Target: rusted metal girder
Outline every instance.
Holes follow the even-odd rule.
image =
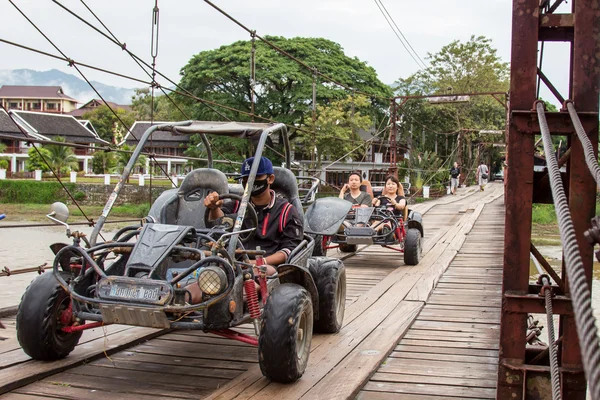
[[[540,9],[540,0],[513,0],[511,79],[509,114],[510,119],[507,146],[505,241],[505,245],[499,367],[497,398],[521,400],[534,397],[533,392],[539,388],[539,380],[545,381],[550,388],[549,367],[529,364],[526,357],[526,323],[527,313],[544,313],[544,300],[538,295],[539,285],[529,284],[529,254],[530,250],[532,205],[534,200],[534,173],[533,169],[534,135],[540,133],[539,122],[532,108],[537,95],[536,81],[539,74],[550,88],[554,87],[537,66],[538,41],[566,41],[571,43],[571,58],[564,63],[570,68],[568,99],[573,100],[584,128],[597,153],[598,133],[598,107],[600,72],[600,0],[577,0],[572,2],[571,14],[552,14],[563,0],[555,0],[550,7],[550,2]],[[591,283],[593,249],[586,241],[584,235],[595,212],[595,183],[586,166],[582,147],[578,140],[567,112],[545,113],[551,134],[568,136],[570,157],[565,157],[567,172],[565,177],[570,209],[587,277]],[[559,294],[553,300],[555,313],[560,315],[559,335],[562,339],[559,344],[559,361],[563,399],[585,399],[586,384],[569,293],[569,283],[563,266],[560,287],[553,288]],[[562,97],[555,88],[555,95]]]

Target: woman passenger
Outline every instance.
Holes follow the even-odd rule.
[[[377,207],[380,206],[385,206],[388,210],[393,211],[395,216],[402,216],[404,209],[406,206],[406,201],[403,188],[398,179],[394,176],[391,175],[386,178],[385,185],[381,195],[377,197],[373,200],[373,206]],[[388,224],[381,224],[377,225],[377,220],[373,224],[375,230],[379,232],[382,228]]]

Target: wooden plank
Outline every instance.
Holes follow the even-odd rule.
[[[413,394],[403,393],[394,393],[362,390],[356,398],[356,400],[441,400],[449,398],[449,396],[445,395],[440,396],[432,395]]]
[[[394,358],[403,358],[423,360],[432,360],[449,361],[462,363],[489,364],[498,365],[498,357],[476,357],[469,355],[464,355],[442,354],[438,353],[434,354],[430,353],[416,353],[404,351],[394,351],[388,356]]]
[[[5,393],[16,388],[80,364],[86,361],[99,357],[102,353],[102,349],[92,345],[77,346],[69,356],[64,359],[49,363],[38,361],[31,361],[24,364],[19,364],[4,370],[0,377],[0,394]],[[155,329],[145,328],[133,328],[114,335],[107,344],[106,348],[106,352],[110,354],[132,345],[155,337],[164,333],[164,331]]]
[[[191,387],[192,379],[188,385],[164,385],[145,380],[143,381],[129,379],[123,376],[114,376],[109,378],[102,376],[92,376],[76,374],[68,371],[46,379],[44,382],[60,386],[96,389],[111,392],[122,392],[146,395],[153,395],[159,398],[168,398],[173,397],[180,398],[195,399],[207,393],[211,390]]]
[[[191,353],[186,357],[181,357],[173,356],[167,351],[162,351],[159,349],[152,353],[144,353],[134,348],[130,351],[119,352],[110,357],[116,363],[119,361],[131,361],[149,363],[166,366],[180,365],[191,368],[209,368],[230,370],[238,374],[246,370],[257,362],[251,362],[236,361],[226,360],[217,360],[209,358],[203,358],[202,354]],[[104,358],[93,362],[95,364],[101,361],[104,362]]]
[[[415,383],[419,384],[459,386],[481,388],[496,388],[497,380],[475,379],[451,377],[412,375],[384,373],[375,373],[370,381],[381,382]]]
[[[120,391],[108,391],[96,388],[86,387],[66,386],[42,381],[33,383],[1,397],[0,399],[4,400],[6,396],[12,395],[14,393],[24,394],[33,396],[37,399],[43,399],[51,398],[75,400],[88,399],[132,400],[156,400],[156,396],[151,394],[147,395],[140,393],[135,393],[127,392],[128,389],[124,384]],[[178,397],[170,397],[170,399],[175,399]]]
[[[355,395],[360,387],[362,387],[372,373],[389,352],[393,349],[398,340],[408,328],[424,304],[420,302],[402,301],[392,314],[365,340],[347,357],[302,397],[309,398],[349,398]],[[356,368],[359,364],[361,368]]]
[[[420,394],[441,396],[447,398],[455,397],[469,399],[477,398],[494,399],[496,390],[487,388],[468,388],[444,385],[424,385],[413,383],[396,383],[374,382],[368,382],[364,389],[370,391],[381,391],[393,393]]]

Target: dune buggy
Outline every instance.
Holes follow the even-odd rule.
[[[355,207],[347,215],[346,219],[335,228],[331,227],[327,234],[313,235],[316,243],[312,254],[318,256],[325,255],[328,248],[338,248],[343,252],[356,252],[358,244],[373,245],[379,245],[400,252],[404,254],[404,263],[408,265],[418,265],[422,252],[422,242],[424,234],[422,217],[420,213],[405,208],[405,213],[401,216],[397,215],[385,206],[377,207]],[[322,208],[321,202],[340,204],[335,198],[317,199],[314,205],[318,208]],[[307,230],[311,231],[310,225]]]
[[[66,222],[68,210],[63,203],[55,203],[48,217],[67,228],[67,236],[73,239],[73,244],[52,244],[55,255],[52,273],[43,274],[32,281],[23,296],[17,313],[17,337],[24,351],[36,360],[55,360],[65,357],[75,348],[83,330],[109,324],[118,324],[171,329],[196,329],[257,346],[260,369],[271,381],[292,382],[301,377],[307,365],[313,332],[336,333],[342,325],[345,307],[346,279],[344,263],[336,259],[311,256],[315,243],[306,233],[301,243],[291,253],[286,264],[278,265],[276,275],[267,276],[263,266],[256,275],[249,258],[262,255],[264,251],[244,247],[253,234],[257,223],[256,213],[249,199],[259,162],[254,162],[242,196],[230,193],[226,175],[212,166],[212,158],[206,134],[220,135],[253,140],[256,151],[255,160],[259,160],[265,146],[277,141],[285,145],[285,167],[275,167],[273,189],[279,196],[283,196],[303,214],[295,177],[290,170],[290,149],[285,125],[188,121],[151,127],[144,133],[89,238],[80,232],[71,232]],[[98,237],[116,199],[149,137],[154,131],[167,131],[173,134],[200,134],[207,149],[208,167],[194,170],[185,177],[179,188],[167,190],[158,197],[141,224],[122,228],[109,240],[99,242]],[[222,198],[241,202],[235,220],[225,218],[218,226],[208,226],[208,212],[203,203],[204,196],[213,191],[218,192]],[[191,294],[185,287],[191,284],[200,286],[202,302],[191,305]],[[256,337],[230,329],[246,323],[253,323]],[[241,230],[244,218],[250,218],[255,228]],[[348,210],[339,208],[337,215],[341,222]],[[313,218],[307,213],[305,220]]]

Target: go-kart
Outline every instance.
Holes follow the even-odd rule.
[[[24,351],[36,360],[55,360],[65,357],[74,349],[84,330],[108,324],[118,324],[171,329],[195,329],[258,346],[257,357],[263,374],[272,381],[293,382],[301,377],[307,365],[313,332],[336,333],[342,325],[345,306],[346,278],[344,263],[337,259],[311,256],[315,244],[311,236],[305,234],[302,241],[291,253],[286,264],[278,265],[276,275],[267,276],[264,265],[255,273],[249,258],[260,258],[265,251],[246,247],[257,225],[256,213],[249,199],[265,144],[272,144],[271,134],[280,132],[285,148],[286,168],[275,167],[273,189],[279,196],[283,196],[303,215],[295,177],[290,170],[290,154],[286,128],[283,124],[230,123],[189,121],[151,127],[144,133],[89,238],[81,232],[71,232],[66,222],[69,210],[63,203],[55,203],[48,218],[67,227],[67,236],[73,239],[72,245],[61,243],[50,246],[55,254],[52,273],[45,273],[34,279],[22,297],[17,316],[17,337]],[[230,193],[226,175],[212,166],[212,156],[208,150],[208,168],[196,169],[187,175],[179,188],[167,190],[158,197],[140,224],[120,229],[110,240],[98,241],[101,229],[148,138],[154,131],[168,131],[174,134],[200,134],[209,151],[206,133],[255,140],[256,156],[242,196]],[[222,199],[241,202],[235,220],[224,218],[215,226],[211,226],[203,199],[212,191],[217,191]],[[201,303],[192,304],[188,285],[198,285],[202,293]],[[253,323],[256,336],[238,332],[231,328],[248,323]],[[253,228],[241,230],[244,218],[250,218]],[[347,209],[338,209],[336,222],[344,219]]]
[[[326,255],[327,249],[338,248],[342,252],[356,252],[358,244],[373,245],[379,245],[403,253],[405,265],[418,265],[422,252],[422,242],[424,234],[422,217],[420,213],[405,208],[402,216],[397,215],[386,206],[372,207],[358,207],[354,206],[345,219],[335,230],[330,228],[327,234],[313,235],[316,244],[312,254],[317,256]],[[341,199],[331,198],[325,198],[316,200],[314,206],[322,207],[322,203],[331,203],[332,210]],[[307,230],[311,231],[310,225]]]

